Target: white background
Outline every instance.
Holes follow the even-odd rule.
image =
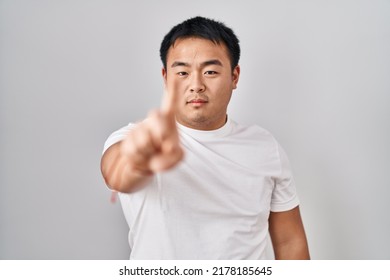
[[[200,15],[220,20],[234,29],[240,39],[242,50],[240,84],[234,94],[229,111],[232,118],[243,123],[257,123],[272,132],[285,149],[291,161],[301,201],[301,209],[313,259],[390,259],[390,214],[388,173],[390,169],[390,126],[390,1],[349,1],[345,0],[323,1],[158,1],[92,0],[82,1],[36,0],[0,0],[0,259],[128,259],[127,227],[119,204],[109,203],[110,193],[105,187],[99,171],[100,157],[104,141],[111,132],[131,121],[141,120],[150,109],[159,105],[162,93],[161,64],[158,51],[163,36],[176,24],[190,17]]]

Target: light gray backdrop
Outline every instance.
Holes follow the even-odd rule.
[[[189,17],[201,15],[220,20],[233,28],[240,38],[242,48],[241,79],[229,109],[231,117],[243,123],[256,123],[271,131],[284,147],[290,157],[302,204],[301,208],[313,259],[390,259],[389,181],[390,153],[389,108],[390,102],[390,1],[369,0],[365,1],[258,1],[127,1],[123,0],[55,1],[0,0],[0,259],[128,259],[127,228],[119,204],[109,203],[110,194],[101,178],[99,167],[103,142],[112,131],[132,121],[142,119],[150,109],[159,105],[162,92],[161,66],[158,51],[162,38],[172,26]]]

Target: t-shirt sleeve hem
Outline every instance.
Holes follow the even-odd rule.
[[[298,196],[294,196],[294,198],[289,201],[285,203],[275,203],[271,204],[271,212],[281,212],[291,210],[299,205],[300,203]]]
[[[125,138],[125,135],[117,135],[115,136],[110,138],[105,142],[102,154],[104,154],[108,149],[109,148],[113,145],[119,142]]]
[[[131,130],[134,125],[130,123],[130,124],[112,133],[108,138],[104,144],[104,146],[102,154],[104,154],[108,148],[124,139],[129,131]]]

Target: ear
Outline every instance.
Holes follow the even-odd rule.
[[[163,66],[162,71],[162,76],[164,81],[165,87],[167,83],[167,72]]]
[[[233,69],[232,78],[233,78],[232,81],[232,85],[233,89],[236,89],[237,88],[238,80],[239,82],[240,70],[240,66],[238,65]]]

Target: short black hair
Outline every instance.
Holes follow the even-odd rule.
[[[227,27],[224,23],[198,16],[197,17],[191,18],[173,27],[165,36],[160,47],[160,56],[165,70],[167,66],[167,54],[169,49],[175,42],[178,38],[191,38],[191,37],[207,39],[217,44],[224,43],[229,53],[232,70],[238,65],[240,54],[239,40],[231,28]]]

